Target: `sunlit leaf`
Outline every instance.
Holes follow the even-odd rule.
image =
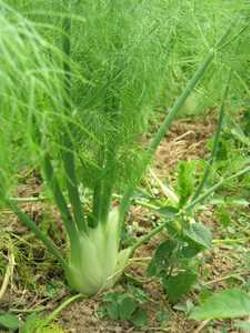
[[[239,317],[250,316],[250,296],[246,293],[240,290],[234,289],[230,289],[215,294],[209,297],[202,305],[195,307],[191,313],[191,318],[196,320],[219,319],[234,318]]]
[[[210,248],[211,246],[212,236],[210,231],[207,227],[200,223],[194,223],[190,224],[189,228],[184,231],[185,235],[189,239],[193,242],[205,248]]]
[[[20,322],[17,316],[9,313],[4,313],[6,314],[0,314],[0,327],[7,329],[15,330],[19,328]]]

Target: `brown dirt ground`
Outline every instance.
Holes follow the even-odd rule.
[[[154,167],[158,176],[161,177],[166,177],[174,168],[180,160],[194,160],[206,157],[208,150],[206,146],[207,140],[213,135],[216,124],[216,120],[210,117],[207,117],[195,122],[193,119],[183,119],[175,122],[171,128],[169,135],[163,140],[156,153],[156,155]]]
[[[63,273],[46,251],[41,249],[39,243],[33,242],[33,236],[7,211],[2,211],[0,218],[3,228],[2,239],[6,240],[0,244],[0,249],[6,262],[8,257],[8,242],[10,236],[14,244],[22,245],[16,257],[16,266],[8,288],[0,302],[0,309],[5,310],[16,308],[26,310],[31,310],[40,307],[49,313],[69,294],[62,282],[60,292],[53,298],[44,296],[46,287],[50,280],[56,276],[61,280]],[[222,332],[222,328],[225,322],[216,322],[211,325],[207,322],[198,323],[187,319],[186,315],[171,308],[158,283],[149,279],[145,278],[145,268],[137,263],[130,263],[127,272],[143,282],[143,289],[150,295],[150,300],[146,307],[150,319],[148,327],[141,330],[137,329],[127,322],[114,322],[110,320],[100,319],[96,313],[101,302],[101,297],[96,297],[86,300],[77,301],[61,312],[58,318],[58,324],[63,328],[64,332],[86,333],[113,332],[168,332],[177,333]],[[154,171],[162,179],[171,173],[179,160],[204,158],[207,154],[206,143],[214,131],[215,121],[209,117],[197,121],[181,120],[175,122],[167,138],[163,141],[156,154],[156,161],[154,165]],[[204,263],[200,271],[201,284],[213,290],[225,288],[230,275],[234,272],[240,271],[243,259],[236,249],[232,257],[232,247],[221,245],[215,247],[212,251],[204,254]],[[65,247],[60,220],[57,211],[41,202],[22,203],[22,207],[29,213],[39,225],[45,213],[51,214],[55,218],[60,234],[56,241],[61,247]],[[153,216],[148,210],[133,205],[130,216],[130,224],[135,222],[143,234],[150,226]],[[18,190],[18,196],[23,197],[29,197],[38,196],[41,188],[40,178],[33,174]],[[158,236],[148,244],[140,248],[135,254],[135,258],[151,257],[153,250],[160,241],[162,236]],[[168,309],[171,317],[164,327],[160,327],[155,318],[157,308]],[[217,233],[216,222],[212,211],[208,210],[201,214],[200,218],[205,223],[213,227]],[[24,260],[33,262],[34,256],[39,263],[34,266],[28,264],[25,270],[17,266]],[[194,291],[187,297],[195,302],[197,298],[197,291]],[[227,321],[227,332],[237,332],[231,325]],[[53,231],[49,226],[46,230],[53,235]],[[23,284],[24,279],[29,279],[30,283]],[[41,268],[38,264],[49,261]],[[2,282],[0,269],[0,287]]]

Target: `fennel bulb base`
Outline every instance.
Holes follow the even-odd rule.
[[[130,255],[130,248],[119,251],[119,222],[117,209],[113,209],[110,213],[109,218],[106,224],[99,223],[96,228],[89,228],[88,232],[80,235],[79,234],[77,246],[72,250],[68,266],[66,270],[66,277],[71,288],[87,296],[92,296],[106,289],[111,288],[118,279],[123,271],[126,265]]]

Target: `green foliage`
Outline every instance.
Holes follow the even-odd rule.
[[[112,194],[115,188],[119,191],[136,182],[141,175],[144,167],[144,150],[140,144],[141,138],[147,128],[147,123],[166,78],[165,74],[166,48],[169,33],[168,24],[164,17],[164,6],[158,0],[149,3],[129,1],[125,3],[104,1],[97,3],[90,1],[68,4],[57,1],[52,4],[33,3],[29,0],[25,4],[9,1],[17,10],[4,4],[5,12],[0,11],[1,26],[8,26],[1,36],[1,48],[4,55],[0,73],[6,78],[1,93],[5,97],[1,101],[1,108],[6,127],[0,134],[2,136],[0,193],[1,198],[27,227],[43,242],[62,264],[72,287],[88,294],[95,292],[92,288],[82,289],[79,284],[82,275],[79,271],[79,259],[74,260],[79,252],[88,259],[87,249],[93,254],[92,268],[96,263],[94,278],[99,283],[93,283],[98,289],[103,288],[110,276],[117,275],[113,268],[124,264],[128,255],[118,255],[120,235],[120,217],[118,216],[111,232],[109,227],[99,226],[100,222],[105,225],[110,217]],[[18,132],[21,138],[19,142],[21,152],[30,157],[25,163],[38,166],[48,186],[53,194],[53,198],[59,210],[70,241],[71,259],[68,265],[54,244],[47,236],[9,197],[11,175],[19,171],[20,163],[13,163],[11,154],[15,152],[16,143],[14,139]],[[90,218],[86,219],[79,190],[80,185],[89,190],[93,196]],[[13,30],[13,44],[8,43]],[[98,251],[105,260],[101,264]],[[83,18],[78,15],[79,11],[84,13]],[[79,43],[79,33],[84,42]],[[108,269],[108,262],[113,269]],[[52,17],[57,18],[53,24]],[[83,239],[80,232],[84,232]],[[28,80],[23,79],[28,75]],[[11,120],[17,120],[17,124]]]
[[[170,206],[162,206],[164,207],[160,207],[157,211],[159,214],[167,218],[172,218],[176,216],[179,210],[177,208]]]
[[[180,208],[184,206],[187,202],[194,190],[195,176],[194,178],[195,168],[195,164],[192,162],[187,162],[183,161],[179,163],[179,165],[177,175],[177,191],[180,197],[179,204]]]
[[[248,294],[241,290],[235,289],[225,290],[214,294],[205,300],[203,304],[194,308],[191,313],[191,318],[197,320],[202,320],[223,319],[240,317],[249,316],[250,312],[250,298]]]
[[[81,116],[85,124],[85,128],[93,133],[98,141],[92,143],[86,135],[81,139],[81,144],[88,147],[88,154],[96,161],[100,161],[97,165],[105,164],[108,156],[100,157],[100,150],[110,150],[116,157],[110,166],[111,170],[103,170],[101,176],[98,167],[94,169],[91,160],[84,163],[84,167],[82,175],[86,181],[93,180],[93,170],[98,180],[102,177],[111,177],[115,168],[117,178],[122,177],[126,181],[134,180],[134,175],[129,171],[139,167],[137,158],[140,148],[133,143],[137,143],[147,124],[148,117],[152,111],[152,103],[156,102],[165,78],[165,64],[168,56],[167,43],[169,38],[168,23],[164,16],[164,9],[159,5],[159,1],[154,1],[150,3],[129,1],[112,3],[108,1],[96,3],[92,1],[86,1],[75,10],[84,10],[86,23],[80,26],[75,25],[76,32],[75,37],[77,41],[79,32],[88,43],[73,42],[73,60],[75,56],[88,83],[80,86],[81,95],[77,98],[80,100]]]
[[[249,332],[250,328],[250,323],[246,321],[241,321],[236,323],[235,323],[234,327],[237,329],[241,329],[242,331],[243,332],[247,332],[245,333]]]
[[[1,199],[16,215],[47,247],[57,258],[64,269],[71,287],[89,296],[113,285],[123,270],[132,252],[130,248],[120,251],[120,239],[121,227],[132,193],[142,176],[153,155],[176,115],[188,98],[196,100],[196,87],[215,57],[214,70],[219,63],[221,69],[228,65],[227,58],[223,66],[217,55],[224,46],[238,38],[240,43],[244,41],[246,21],[244,4],[240,1],[238,6],[226,6],[223,13],[218,12],[213,19],[219,31],[211,31],[202,23],[211,18],[206,5],[201,16],[191,5],[157,0],[149,1],[108,1],[95,2],[88,0],[83,2],[67,1],[40,2],[8,0],[0,1],[3,8],[0,12],[0,24],[4,27],[0,36],[1,58],[0,74],[3,78],[1,89],[1,109],[4,127],[0,132],[0,195]],[[70,242],[69,260],[65,260],[62,254],[48,236],[10,197],[15,185],[15,176],[23,165],[36,166],[53,195],[53,199],[59,210]],[[159,102],[162,91],[169,87],[168,75],[171,71],[174,57],[180,52],[183,56],[180,71],[183,75],[186,86],[164,119],[156,134],[146,149],[143,142],[152,114]],[[179,216],[173,225],[172,236],[177,245],[177,251],[167,249],[166,254],[174,251],[174,259],[181,257],[186,269],[186,259],[203,249],[209,247],[210,235],[200,224],[192,228],[187,217]],[[188,205],[195,186],[194,164],[181,161],[177,181],[180,209]],[[191,59],[182,34],[183,24],[191,12],[192,33],[200,35],[202,44],[196,43]],[[240,10],[240,21],[229,24],[230,29],[225,32],[224,24],[235,9]],[[120,208],[112,210],[112,195],[115,191],[122,194]],[[160,249],[155,260],[159,267],[167,262]],[[160,274],[155,263],[150,274]],[[233,46],[229,56],[235,55]],[[180,11],[179,17],[171,15]],[[216,8],[215,2],[211,0],[211,5]],[[178,49],[183,42],[183,50]],[[20,153],[16,154],[17,146]]]
[[[20,145],[29,152],[31,157],[35,152],[35,158],[52,193],[69,238],[71,253],[69,263],[65,260],[56,246],[47,236],[18,205],[9,198],[5,183],[11,170],[11,163],[5,163],[0,184],[0,194],[3,200],[18,217],[47,247],[57,258],[63,267],[71,287],[87,295],[91,295],[115,282],[126,263],[130,254],[130,249],[119,252],[120,230],[132,191],[145,170],[147,165],[179,110],[204,74],[215,55],[215,51],[210,51],[196,71],[164,120],[158,131],[146,151],[140,143],[141,138],[147,127],[148,117],[153,110],[166,78],[166,60],[169,55],[166,48],[171,32],[165,17],[166,3],[155,0],[149,3],[129,1],[125,3],[104,1],[100,3],[86,1],[82,4],[77,3],[59,4],[59,20],[62,26],[61,33],[51,22],[39,23],[40,29],[52,27],[52,35],[39,34],[36,26],[42,14],[36,6],[36,11],[32,11],[32,6],[24,12],[28,19],[6,5],[6,15],[1,13],[1,17],[12,30],[13,26],[11,19],[12,13],[16,21],[24,27],[24,31],[15,30],[17,45],[21,39],[23,53],[17,46],[15,51],[20,70],[9,55],[1,67],[5,76],[10,78],[2,91],[5,97],[4,119],[9,126],[7,134],[3,132],[3,137],[11,138],[8,149],[12,151],[12,135],[16,129],[12,125],[11,113],[5,110],[13,107],[13,96],[22,107],[15,107],[16,116],[27,129]],[[122,188],[121,184],[130,190],[125,191],[117,217],[113,219],[110,212],[113,190]],[[92,213],[86,218],[79,189],[80,184],[92,191]],[[190,185],[187,172],[183,168],[180,179],[180,185],[184,187],[181,197],[181,205],[185,203],[189,197]],[[31,65],[31,81],[15,90],[25,70],[29,70]],[[3,34],[3,50],[8,54],[12,48]],[[86,42],[79,44],[74,31],[80,32]],[[85,17],[81,19],[73,13],[82,9]],[[51,16],[55,15],[54,4],[48,11]],[[6,148],[1,156],[8,161],[7,153]],[[24,43],[23,33],[27,35],[28,43]],[[58,47],[57,38],[61,41],[62,47]],[[215,48],[220,48],[220,40],[216,43]],[[12,76],[12,71],[17,71],[17,75]],[[85,97],[79,99],[79,93]],[[85,270],[86,263],[89,269]]]
[[[48,325],[45,318],[43,318],[39,315],[35,313],[33,313],[26,317],[24,324],[23,324],[20,329],[20,333],[63,333],[64,331],[62,328],[55,324]]]
[[[147,269],[147,272],[149,276],[161,276],[164,274],[171,264],[173,260],[172,257],[173,253],[177,246],[176,242],[171,240],[167,240],[167,241],[162,242],[157,248],[151,261]]]
[[[114,293],[109,293],[104,296],[103,300],[103,304],[100,309],[100,311],[103,316],[107,316],[113,320],[127,320],[134,324],[135,326],[140,327],[147,325],[147,314],[144,309],[139,305],[145,302],[141,297],[137,297],[131,293],[113,292]]]
[[[23,322],[15,315],[11,313],[6,313],[0,314],[0,328],[2,328],[13,331],[19,330],[20,333],[48,333],[50,332],[61,333],[65,332],[58,325],[52,324],[48,325],[47,319],[42,317],[36,313],[32,313],[26,317],[24,322]]]
[[[146,327],[148,322],[148,316],[145,310],[141,308],[137,308],[137,310],[136,310],[131,318],[131,322],[132,322],[134,326],[139,327]]]
[[[52,151],[58,152],[58,147],[63,145],[60,133],[69,124],[71,128],[70,135],[73,142],[73,148],[77,153],[77,167],[83,184],[93,189],[100,180],[117,183],[121,186],[128,182],[134,181],[141,161],[139,157],[142,152],[138,143],[147,126],[148,119],[157,100],[166,78],[166,63],[168,55],[169,22],[165,20],[165,5],[156,0],[149,2],[141,2],[127,1],[122,3],[118,2],[103,1],[96,3],[92,1],[72,2],[70,10],[58,0],[49,3],[27,1],[26,6],[13,2],[20,11],[25,13],[38,29],[47,43],[51,43],[53,49],[63,43],[64,33],[60,28],[64,16],[72,21],[70,36],[70,45],[71,86],[72,110],[62,113],[62,105],[58,105],[59,111],[55,113],[51,110],[42,110],[37,121],[40,127],[40,115],[44,121],[46,143]],[[52,49],[49,57],[55,57]],[[61,89],[63,83],[61,77]]]
[[[157,312],[156,317],[157,321],[164,327],[164,326],[166,323],[170,318],[170,313],[165,309],[161,309]]]
[[[184,223],[181,230],[176,231],[173,223],[170,223],[167,227],[169,234],[173,237],[168,240],[162,242],[157,248],[152,259],[149,264],[147,270],[147,275],[159,278],[162,285],[166,292],[168,298],[171,302],[175,303],[191,290],[198,277],[196,263],[196,257],[199,252],[210,248],[212,239],[210,231],[201,223]],[[175,270],[181,271],[177,274]],[[180,225],[176,227],[179,229]]]
[[[197,246],[199,246],[204,249],[209,249],[211,246],[212,241],[212,237],[211,233],[207,227],[201,223],[191,223],[188,228],[184,231],[185,237],[187,237],[187,240],[190,245],[193,243]]]
[[[222,205],[218,207],[216,211],[216,215],[218,220],[222,226],[227,227],[231,224],[231,220],[229,211],[225,204],[223,205],[222,203]]]
[[[172,302],[174,303],[178,301],[181,297],[191,290],[192,287],[197,280],[197,273],[195,272],[190,271],[186,270],[188,271],[181,272],[176,275],[173,275],[169,277],[165,277],[163,280],[163,286],[167,294],[168,299]]]
[[[169,104],[173,96],[181,90],[188,75],[192,70],[206,50],[213,45],[218,36],[219,32],[225,29],[226,23],[231,20],[232,16],[237,12],[239,13],[239,20],[246,23],[248,19],[248,5],[244,0],[236,1],[225,1],[210,0],[205,2],[197,1],[171,1],[169,4],[169,15],[172,15],[172,21],[179,23],[172,27],[174,34],[172,41],[171,57],[168,63],[170,68],[169,73],[168,88],[164,92],[163,102]],[[230,93],[231,106],[236,113],[240,106],[244,103],[244,99],[249,97],[249,86],[248,82],[249,74],[249,67],[247,63],[249,48],[248,40],[249,36],[248,30],[245,30],[239,37],[238,43],[224,54],[223,59],[218,56],[203,81],[196,91],[192,93],[182,109],[182,114],[189,115],[204,114],[208,108],[216,107],[221,98],[221,88],[227,79],[227,74],[225,69],[229,66],[233,67],[232,87]]]
[[[194,172],[196,163],[184,162],[179,163],[177,178],[177,183],[178,193],[180,197],[179,209],[166,204],[157,206],[154,208],[160,215],[165,223],[161,222],[168,232],[170,239],[160,244],[156,250],[147,270],[149,275],[158,277],[163,285],[171,302],[176,302],[190,290],[196,281],[198,276],[197,271],[197,265],[198,261],[196,255],[204,250],[210,249],[212,244],[212,236],[208,227],[201,223],[197,223],[193,216],[193,208],[198,207],[199,203],[215,191],[218,185],[211,186],[211,189],[204,193],[203,188],[209,175],[210,170],[206,168],[197,189],[194,188],[195,182]],[[210,157],[209,168],[211,168],[215,158],[215,153],[220,136],[222,121],[223,107],[221,107],[220,114],[220,120],[212,149],[212,156]],[[236,184],[239,180],[231,175],[225,183],[225,188],[231,178]],[[213,172],[219,166],[217,161],[213,166]],[[246,168],[244,178],[247,174],[250,168]],[[157,230],[162,230],[160,225]],[[241,172],[238,172],[239,177]]]
[[[113,192],[123,194],[138,183],[148,162],[144,139],[156,108],[164,109],[169,106],[185,85],[203,58],[216,43],[235,13],[239,12],[239,21],[234,23],[229,40],[234,41],[224,53],[216,52],[214,61],[203,81],[196,86],[207,68],[203,62],[195,82],[189,84],[168,114],[166,124],[153,146],[155,150],[169,125],[181,106],[185,115],[217,107],[221,99],[221,88],[227,79],[228,67],[232,67],[232,87],[229,92],[230,104],[218,145],[217,154],[205,186],[220,183],[222,176],[236,172],[249,162],[249,106],[247,29],[241,30],[247,20],[245,1],[159,1],[108,1],[64,1],[0,0],[0,100],[1,118],[0,139],[0,196],[23,222],[42,240],[61,263],[74,289],[92,294],[112,285],[119,277],[131,253],[130,248],[119,252],[120,222],[116,216],[113,223],[109,213]],[[192,162],[180,161],[177,172],[176,187],[180,200],[176,208],[167,199],[155,210],[165,228],[152,230],[166,230],[169,236],[157,248],[147,269],[149,277],[158,279],[174,309],[189,314],[194,304],[184,297],[197,282],[200,260],[196,255],[212,246],[211,232],[203,223],[193,221],[192,209],[186,210],[193,201],[201,164],[205,161]],[[53,199],[58,207],[69,238],[71,253],[67,262],[49,240],[48,233],[57,241],[61,235],[54,236],[55,228],[49,230],[46,220],[39,228],[9,199],[15,191],[19,171],[28,166],[36,168],[43,176],[44,182],[53,194]],[[230,177],[208,202],[217,207],[216,215],[222,225],[231,229],[235,239],[240,236],[232,224],[249,222],[247,214],[239,222],[235,210],[247,207],[249,196],[250,173],[238,177]],[[110,293],[105,296],[102,310],[105,316],[114,320],[128,321],[138,327],[147,326],[148,317],[143,305],[149,298],[141,289],[129,287],[129,291],[124,293]],[[198,320],[231,318],[250,315],[249,295],[238,290],[230,290],[208,297],[203,304],[192,311],[191,317]],[[58,325],[48,326],[48,320],[32,313],[20,328],[20,332],[63,332]],[[0,315],[0,325],[7,329],[19,329],[20,322],[17,316],[7,313]],[[20,271],[21,280],[26,280],[33,272],[17,258],[16,272]],[[47,284],[46,295],[51,299],[61,287],[54,280]],[[157,319],[162,325],[168,320],[168,312],[158,311]],[[243,105],[240,122],[233,112]],[[29,281],[28,287],[39,288],[35,278]],[[0,271],[5,272],[5,262],[0,259]],[[238,326],[247,329],[247,323],[241,322]],[[224,197],[234,194],[231,202]],[[244,226],[244,238],[249,230]]]
[[[46,51],[49,52],[50,48],[36,31],[31,23],[1,1],[0,23],[2,28],[0,36],[1,54],[1,68],[0,72],[1,80],[1,114],[2,124],[0,132],[1,156],[1,182],[4,182],[5,191],[9,191],[9,186],[13,184],[20,166],[26,166],[28,162],[35,166],[40,155],[40,151],[37,150],[35,144],[31,139],[36,129],[33,122],[33,113],[35,109],[39,112],[38,105],[43,106],[45,110],[51,107],[55,102],[55,93],[56,95],[56,103],[60,103],[60,92],[59,87],[60,75],[56,74],[59,68],[57,65],[58,58],[55,52],[55,58],[50,61],[46,55]],[[40,122],[40,126],[45,129],[48,125],[41,116]],[[32,149],[32,158],[28,158],[30,152],[29,148]]]
[[[6,329],[8,329],[14,331],[19,328],[20,322],[17,316],[13,314],[9,313],[3,313],[5,314],[0,314],[0,326]]]

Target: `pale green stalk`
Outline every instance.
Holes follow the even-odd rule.
[[[222,129],[225,111],[225,102],[228,95],[230,83],[232,72],[231,68],[228,80],[226,84],[223,98],[222,103],[220,108],[218,124],[217,127],[214,140],[212,149],[211,156],[206,167],[203,175],[198,187],[194,194],[191,200],[195,200],[199,196],[203,189],[205,185],[209,175],[211,168],[212,165],[216,157],[219,142],[220,134]]]
[[[84,220],[83,207],[80,197],[78,186],[78,181],[76,173],[75,156],[74,148],[71,137],[72,133],[71,126],[67,127],[62,135],[62,146],[66,148],[61,150],[62,157],[65,171],[66,175],[66,182],[68,190],[69,199],[72,206],[73,213],[76,224],[79,231],[88,231]],[[63,20],[63,51],[68,60],[70,59],[71,53],[71,43],[70,39],[71,33],[71,1],[69,1],[67,7],[68,5],[68,15]],[[68,61],[64,61],[64,71],[65,75],[64,80],[65,94],[66,98],[64,102],[64,107],[69,116],[72,116],[72,112],[71,103],[67,102],[71,99],[71,69],[70,65]]]

